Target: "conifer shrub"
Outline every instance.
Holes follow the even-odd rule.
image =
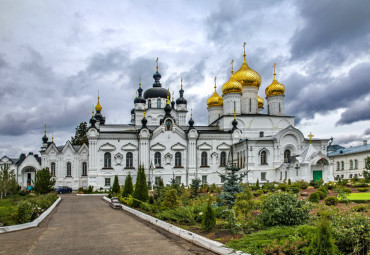
[[[288,185],[289,185],[293,184],[291,183],[291,179],[288,179]]]
[[[323,194],[324,192],[325,197],[328,196],[329,192],[328,193],[328,188],[325,186],[321,186],[323,187],[318,188],[318,191],[322,192]]]
[[[242,182],[243,178],[245,177],[246,173],[240,174],[239,176],[238,172],[240,168],[233,166],[229,166],[228,168],[227,166],[227,171],[226,175],[220,174],[218,175],[225,180],[222,188],[223,188],[221,195],[219,197],[222,201],[221,205],[225,205],[231,208],[234,204],[235,199],[237,194],[243,191]],[[258,185],[259,187],[259,182]]]
[[[358,188],[356,189],[360,192],[366,192],[370,189],[368,188]]]
[[[145,202],[148,200],[148,187],[146,183],[146,177],[143,166],[140,166],[138,170],[138,173],[135,186],[135,189],[133,193],[134,202],[133,205],[135,207],[139,207],[141,203],[140,202],[140,201]]]
[[[296,184],[302,189],[307,189],[309,187],[309,183],[304,181],[298,181],[294,184]]]
[[[55,180],[51,175],[49,169],[45,168],[36,172],[35,179],[35,192],[37,192],[39,194],[46,194],[54,190]]]
[[[126,177],[125,183],[122,195],[123,197],[127,197],[133,193],[133,187],[132,178],[130,174]]]
[[[216,224],[216,220],[215,213],[213,209],[211,204],[211,200],[209,200],[205,211],[204,211],[202,223],[202,227],[205,231],[209,232],[213,230],[215,228]]]
[[[315,255],[331,255],[338,254],[338,249],[334,243],[331,232],[330,224],[326,216],[322,216],[322,217],[317,227],[317,231],[307,250],[306,254]]]
[[[325,199],[324,201],[325,205],[329,206],[334,205],[334,206],[338,204],[339,202],[338,198],[333,196],[330,196],[326,198]]]
[[[199,178],[194,178],[196,179],[192,179],[192,183],[190,185],[191,193],[191,197],[194,198],[198,196],[199,192],[200,185],[201,181]]]
[[[112,188],[112,193],[117,194],[120,192],[120,187],[118,177],[119,176],[115,175],[114,182]]]
[[[255,189],[260,189],[259,179],[257,179],[255,187],[257,188]]]
[[[309,197],[308,201],[312,202],[313,203],[319,203],[320,199],[320,195],[316,192],[312,193]]]
[[[164,197],[162,202],[162,206],[166,208],[173,209],[179,206],[180,201],[178,200],[177,193],[176,189],[170,189],[165,192]]]
[[[327,196],[324,192],[318,190],[319,191],[314,192],[317,193],[319,196],[321,201],[323,199]]]
[[[255,191],[254,192],[254,196],[258,197],[262,195],[263,193],[264,195],[264,191],[260,189]]]
[[[290,226],[303,224],[307,222],[309,218],[309,213],[310,209],[308,205],[306,200],[299,200],[297,195],[286,193],[275,193],[277,194],[272,194],[264,199],[261,206],[261,212],[258,216],[261,223],[266,226]]]

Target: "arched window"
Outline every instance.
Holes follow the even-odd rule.
[[[222,151],[224,152],[221,152],[220,159],[220,166],[226,166],[226,152]]]
[[[259,134],[260,137],[264,137],[264,132],[262,130]]]
[[[104,155],[104,168],[111,168],[111,154],[110,152],[106,152]]]
[[[84,162],[82,164],[82,176],[87,176],[87,164],[88,163]]]
[[[350,160],[350,170],[354,169],[353,168],[353,160]]]
[[[208,166],[207,152],[202,152],[201,155],[201,166]]]
[[[287,148],[284,152],[284,163],[289,163],[289,159],[291,155],[291,151],[288,149]]]
[[[67,168],[67,172],[66,170],[67,174],[66,176],[69,177],[71,177],[71,164],[69,161],[66,166]]]
[[[341,170],[340,169],[340,163],[341,162],[337,161],[337,171]]]
[[[154,155],[154,162],[156,167],[161,167],[161,154],[160,152],[156,152]]]
[[[281,112],[281,106],[279,102],[279,112]]]
[[[344,161],[341,161],[341,170],[344,170]]]
[[[251,112],[252,108],[251,110],[252,107],[251,106],[252,102],[251,104],[251,97],[249,100],[249,112]]]
[[[171,131],[172,129],[172,122],[169,120],[167,120],[166,123],[166,131]]]
[[[131,152],[127,152],[126,155],[126,167],[133,167],[133,153]]]
[[[175,167],[181,167],[181,152],[176,152],[175,155]]]
[[[240,165],[240,156],[238,151],[237,153],[237,166],[239,169]]]
[[[358,161],[359,160],[355,159],[355,169],[358,169]]]
[[[267,164],[267,153],[264,149],[264,151],[262,151],[260,155],[261,159],[261,165],[263,165]]]
[[[268,104],[268,116],[270,113],[270,106]]]
[[[157,100],[157,108],[161,108],[161,100],[159,97]]]
[[[51,176],[53,176],[54,178],[55,174],[55,166],[56,166],[54,162],[52,162],[51,165],[50,170],[51,168]]]

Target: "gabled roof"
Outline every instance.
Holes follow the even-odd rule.
[[[329,157],[341,155],[357,153],[362,152],[369,151],[370,153],[370,144],[366,144],[368,145],[352,146],[354,147],[345,148],[341,148],[333,152],[328,153],[328,155]]]

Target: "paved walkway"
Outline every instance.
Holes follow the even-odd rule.
[[[65,255],[78,254],[168,254],[174,255],[181,254],[215,254],[210,252],[147,223],[141,221],[127,213],[121,210],[112,210],[107,203],[103,201],[101,197],[85,197],[73,195],[63,195],[60,203],[48,217],[36,228],[4,234],[0,234],[0,254],[51,254],[56,255],[61,254]]]

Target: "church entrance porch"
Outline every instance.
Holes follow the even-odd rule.
[[[36,172],[36,169],[34,167],[28,166],[24,168],[23,167],[21,174],[21,178],[20,182],[22,187],[27,187],[33,185],[34,185],[34,181]]]

